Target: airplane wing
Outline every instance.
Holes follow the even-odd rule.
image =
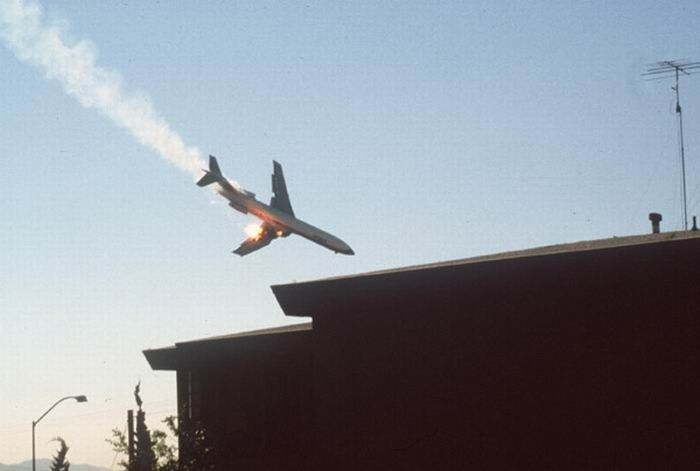
[[[289,198],[283,173],[282,166],[277,162],[273,161],[272,187],[273,195],[270,205],[271,206],[293,216],[294,214]]]
[[[263,223],[261,227],[262,231],[258,237],[250,237],[243,242],[233,253],[234,253],[240,256],[244,256],[262,248],[270,244],[271,241],[278,237],[276,233],[267,223]]]

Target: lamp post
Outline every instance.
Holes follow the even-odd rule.
[[[87,402],[87,399],[85,395],[79,395],[77,396],[67,396],[62,398],[57,401],[45,412],[36,420],[32,422],[32,471],[36,471],[35,444],[35,429],[37,424],[52,410],[60,403],[66,400],[71,399],[75,399],[78,403]]]

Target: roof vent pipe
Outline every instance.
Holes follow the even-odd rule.
[[[649,213],[649,220],[651,221],[652,225],[652,233],[657,235],[660,231],[660,223],[662,219],[662,215],[658,213]]]

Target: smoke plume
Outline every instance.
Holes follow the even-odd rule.
[[[197,177],[204,166],[199,149],[192,147],[187,147],[177,133],[172,130],[166,121],[157,114],[148,98],[141,93],[124,91],[120,74],[97,65],[97,49],[90,41],[71,39],[61,24],[48,22],[40,4],[33,0],[0,0],[0,35],[18,59],[41,70],[47,78],[58,81],[66,92],[76,98],[83,107],[96,109],[118,126],[125,128],[142,144],[154,150],[166,160]]]

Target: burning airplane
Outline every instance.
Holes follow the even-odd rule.
[[[260,225],[251,224],[245,228],[248,237],[233,253],[243,256],[266,246],[273,240],[279,237],[286,237],[292,234],[296,234],[331,250],[335,252],[354,256],[354,251],[342,240],[295,217],[288,195],[282,167],[278,162],[273,161],[272,187],[273,195],[269,205],[262,203],[255,198],[255,194],[232,184],[222,174],[215,157],[209,155],[209,170],[204,170],[205,174],[196,184],[202,187],[215,183],[217,193],[228,200],[231,207],[245,214],[251,213],[262,221]]]

